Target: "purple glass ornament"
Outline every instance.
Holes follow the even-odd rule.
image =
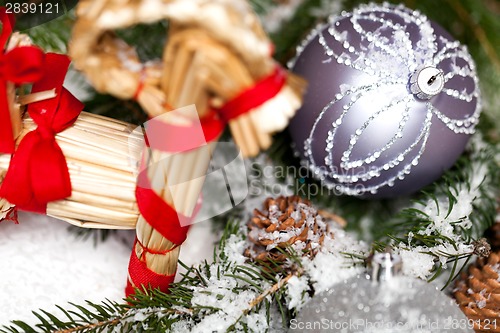
[[[306,78],[309,84],[303,105],[290,124],[290,131],[297,150],[301,155],[302,161],[323,184],[338,193],[375,197],[392,197],[412,193],[437,179],[447,169],[451,167],[463,151],[478,121],[481,107],[478,81],[473,61],[466,48],[452,38],[447,32],[420,13],[402,6],[369,4],[330,19],[329,23],[314,30],[298,49],[298,55],[290,64],[294,72]]]

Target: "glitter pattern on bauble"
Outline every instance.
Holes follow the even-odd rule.
[[[328,24],[320,26],[310,34],[298,49],[298,55],[290,64],[294,72],[306,78],[310,82],[303,106],[291,122],[290,129],[295,146],[303,162],[324,185],[338,193],[368,197],[392,197],[411,193],[434,181],[447,169],[451,167],[463,151],[478,121],[481,107],[478,81],[473,61],[465,46],[454,40],[447,32],[420,13],[401,6],[369,4],[330,19]]]
[[[375,333],[419,333],[472,332],[472,323],[468,321],[455,302],[437,289],[436,285],[401,275],[404,263],[401,257],[390,252],[374,253],[367,261],[368,266],[365,274],[349,279],[337,284],[323,292],[316,295],[303,308],[290,326],[290,332],[306,332]]]
[[[314,296],[312,300],[306,304],[292,323],[289,332],[309,332],[313,333],[327,332],[350,333],[439,333],[451,332],[472,333],[474,322],[467,319],[453,299],[438,290],[435,285],[419,280],[403,276],[395,276],[391,280],[375,283],[364,276],[360,276],[345,281],[334,286],[326,291]]]

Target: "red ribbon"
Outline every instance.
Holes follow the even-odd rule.
[[[278,94],[286,83],[286,72],[281,67],[277,66],[275,70],[272,74],[256,83],[254,86],[242,92],[237,96],[228,102],[218,110],[221,119],[227,122],[242,115],[272,99]]]
[[[164,237],[177,246],[181,245],[186,239],[190,224],[202,206],[197,204],[191,217],[185,216],[178,212],[153,190],[144,165],[139,173],[136,190],[136,198],[138,207],[141,214],[147,222]],[[185,135],[186,126],[178,126],[159,121],[155,122],[148,121],[146,142],[151,148],[163,151],[181,153],[207,144],[217,139],[223,130],[223,124],[218,118],[214,112],[200,120],[201,130],[197,131],[197,124],[187,128],[189,135]],[[130,277],[125,291],[127,296],[131,296],[134,292],[134,286],[148,286],[152,288],[158,288],[164,292],[168,291],[169,285],[174,281],[175,275],[164,275],[158,274],[147,267],[147,263],[138,258],[134,249],[130,258],[129,270]],[[164,133],[170,133],[171,140],[165,140]],[[202,131],[204,140],[197,138],[193,140],[193,136],[199,136]],[[143,249],[147,252],[155,253],[148,249]],[[173,132],[180,136],[175,137]],[[172,141],[166,145],[166,141]]]
[[[175,274],[171,275],[162,275],[155,272],[149,269],[146,262],[140,260],[137,256],[134,244],[134,249],[132,252],[129,264],[129,271],[130,277],[127,282],[127,285],[125,291],[127,298],[135,293],[134,286],[141,286],[148,287],[154,289],[158,288],[163,292],[168,292],[171,283],[173,283],[175,278]]]
[[[7,82],[11,82],[17,84],[32,82],[39,80],[43,73],[42,66],[43,68],[44,54],[40,49],[30,46],[17,47],[7,53],[3,52],[0,53],[0,153],[13,153],[15,149],[15,142],[10,115],[9,104],[7,94]],[[0,10],[0,20],[2,24],[2,31],[0,35],[0,49],[4,49],[11,33],[14,22],[14,17],[7,14],[3,6]]]
[[[63,199],[71,195],[71,184],[66,160],[61,149],[55,139],[55,135],[69,127],[75,122],[83,108],[83,104],[62,86],[70,61],[66,55],[47,54],[42,78],[33,85],[32,92],[40,92],[55,88],[57,96],[54,98],[30,104],[28,108],[28,112],[37,125],[36,129],[26,134],[12,158],[6,175],[0,190],[0,197],[4,198],[21,209],[36,212],[45,213],[47,202]]]
[[[185,241],[190,222],[194,218],[201,207],[197,205],[194,212],[188,217],[183,215],[163,200],[153,189],[147,174],[147,168],[143,165],[138,177],[136,189],[136,198],[139,210],[146,221],[164,237],[176,245],[180,245]],[[184,136],[173,138],[172,142],[177,142],[177,145],[171,143],[166,145],[164,143],[171,140],[158,140],[162,137],[155,137],[151,140],[151,134],[155,135],[172,131],[181,135],[186,126],[178,126],[159,121],[151,128],[148,125],[147,136],[147,144],[154,149],[169,152],[176,152],[181,153],[202,146],[201,142]],[[197,126],[189,127],[189,131],[194,137],[194,132],[199,132],[203,133],[205,145],[217,139],[224,129],[221,122],[213,112],[208,116],[200,120],[201,131],[196,131]],[[185,140],[191,143],[186,145]]]
[[[141,185],[136,187],[136,198],[139,210],[146,221],[164,237],[176,245],[180,245],[185,241],[189,227],[189,217],[184,216],[162,199],[151,187],[146,170],[140,173],[137,183]],[[196,212],[192,214],[194,216]]]
[[[168,123],[162,120],[161,116],[150,119],[145,126],[147,145],[153,149],[165,152],[176,153],[184,153],[190,150],[195,149],[215,140],[220,135],[224,128],[224,123],[218,117],[216,113],[212,111],[198,122],[191,120],[188,125],[184,126]]]
[[[146,142],[151,148],[167,152],[180,153],[191,150],[213,141],[219,136],[223,129],[225,123],[263,104],[277,95],[286,83],[286,72],[278,66],[275,71],[269,76],[256,83],[253,87],[241,93],[218,110],[218,116],[213,112],[201,121],[203,132],[203,137],[196,125],[186,127],[167,124],[159,119],[153,119],[148,122],[146,131],[147,135]],[[139,174],[136,190],[136,197],[139,210],[146,221],[165,238],[177,245],[182,244],[186,239],[190,221],[196,214],[200,207],[199,204],[190,218],[182,215],[167,203],[152,189],[147,173],[144,171]],[[164,292],[168,292],[170,284],[174,281],[175,275],[161,275],[149,269],[146,262],[137,257],[136,251],[133,249],[129,266],[129,278],[126,289],[126,295],[131,296],[134,292],[134,286],[146,286],[154,289],[158,288]]]

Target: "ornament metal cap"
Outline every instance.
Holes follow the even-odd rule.
[[[418,98],[423,100],[427,100],[438,94],[443,90],[444,84],[444,75],[442,71],[437,68],[432,66],[428,66],[420,69],[415,72],[410,78],[410,92]]]
[[[400,274],[402,267],[402,261],[400,255],[393,254],[389,251],[382,253],[375,253],[369,258],[367,272],[367,278],[371,280],[375,283],[382,281],[386,281]]]

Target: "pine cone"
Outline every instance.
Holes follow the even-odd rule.
[[[254,209],[254,215],[248,223],[248,239],[252,244],[245,250],[245,255],[259,263],[268,271],[280,271],[293,266],[291,262],[287,261],[290,247],[298,255],[314,257],[320,248],[328,231],[328,225],[318,213],[316,209],[312,207],[310,202],[297,196],[285,197],[281,196],[276,199],[268,198],[264,203],[264,211]]]
[[[476,332],[500,332],[500,253],[496,252],[491,254],[488,258],[479,258],[474,265],[469,266],[467,273],[462,273],[461,278],[457,281],[454,295],[460,307],[465,314],[474,324],[474,328]]]

